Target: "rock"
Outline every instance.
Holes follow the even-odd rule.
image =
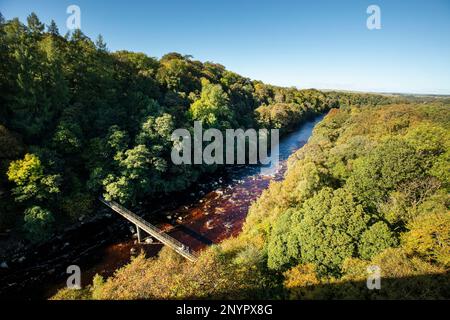
[[[7,262],[5,261],[0,264],[0,268],[4,269],[8,269],[9,268]]]
[[[206,228],[208,229],[212,229],[213,228],[212,225],[213,220],[208,220],[206,223]]]
[[[215,210],[216,213],[219,214],[224,213],[225,212],[225,208],[219,207],[218,206]]]

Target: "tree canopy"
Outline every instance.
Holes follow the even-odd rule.
[[[95,199],[101,195],[128,205],[139,203],[143,199],[159,198],[172,192],[186,190],[200,177],[217,169],[218,165],[186,166],[173,165],[170,159],[172,144],[170,133],[176,128],[192,129],[194,120],[203,121],[205,127],[214,127],[219,129],[260,127],[279,128],[286,132],[309,116],[339,105],[340,93],[325,94],[315,90],[301,90],[276,87],[243,77],[219,64],[194,60],[192,56],[175,53],[169,53],[158,59],[142,53],[126,51],[110,52],[101,34],[94,42],[79,29],[62,37],[54,20],[46,27],[33,12],[24,24],[17,19],[2,20],[0,26],[0,90],[0,133],[2,158],[0,185],[6,194],[14,193],[5,206],[9,208],[1,211],[0,226],[7,227],[2,221],[16,221],[10,217],[23,216],[26,207],[39,205],[53,211],[57,226],[60,222],[76,219],[75,206],[83,204],[78,213],[84,215],[95,214]],[[345,94],[346,103],[353,99],[351,94]],[[263,110],[269,110],[269,118],[265,117]]]

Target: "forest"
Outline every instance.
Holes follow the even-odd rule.
[[[384,96],[303,90],[276,87],[243,77],[216,63],[195,61],[191,56],[169,53],[158,59],[139,53],[124,51],[110,52],[101,36],[94,42],[78,30],[61,37],[57,26],[53,21],[46,27],[33,12],[24,25],[17,18],[7,21],[0,15],[0,86],[2,94],[0,100],[0,230],[16,230],[19,238],[34,242],[44,241],[53,235],[58,228],[75,223],[81,216],[94,216],[98,206],[96,199],[100,195],[127,205],[137,205],[144,199],[158,199],[175,191],[186,190],[202,176],[214,173],[219,167],[215,165],[173,165],[170,160],[171,134],[175,128],[192,128],[194,120],[203,121],[203,128],[277,128],[284,134],[309,117],[341,105],[386,103],[391,99]]]
[[[0,15],[0,208],[0,231],[11,230],[17,240],[36,244],[52,238],[58,229],[77,223],[80,217],[95,216],[99,208],[98,195],[135,209],[144,200],[162,201],[176,191],[187,191],[203,176],[213,174],[222,168],[216,165],[175,165],[170,161],[171,133],[176,128],[192,128],[194,120],[201,120],[205,128],[277,128],[284,135],[314,115],[327,113],[306,145],[289,158],[289,167],[283,181],[274,182],[251,207],[241,234],[205,249],[193,265],[165,247],[157,257],[148,258],[141,254],[107,280],[97,275],[91,284],[81,290],[61,289],[53,299],[324,299],[328,298],[391,299],[450,298],[450,222],[448,193],[450,186],[450,100],[445,98],[385,95],[277,87],[241,76],[216,63],[198,61],[188,55],[169,53],[158,59],[142,53],[109,50],[101,35],[94,42],[79,30],[60,36],[56,23],[45,25],[32,13],[24,24],[17,19],[6,20]],[[382,290],[368,291],[366,287],[367,266],[380,266],[385,281]]]
[[[91,285],[81,291],[61,290],[54,299],[176,299],[185,298],[210,299],[448,299],[450,295],[450,217],[448,209],[449,173],[449,133],[450,110],[447,103],[419,104],[414,103],[381,106],[345,107],[332,109],[315,130],[307,145],[291,156],[284,181],[274,182],[252,206],[241,234],[203,251],[199,260],[193,265],[168,249],[163,249],[158,258],[146,258],[142,254],[106,280],[97,275]],[[367,266],[378,266],[382,271],[382,290],[366,290]]]

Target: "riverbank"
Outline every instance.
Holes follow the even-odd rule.
[[[449,227],[448,202],[448,175],[442,174],[448,166],[448,106],[425,104],[410,105],[401,104],[378,107],[344,108],[331,111],[317,127],[308,143],[290,158],[288,171],[281,181],[274,181],[251,206],[242,231],[237,237],[229,237],[218,245],[204,247],[196,263],[190,263],[168,248],[163,248],[156,260],[140,255],[105,281],[97,277],[92,285],[84,290],[60,290],[54,299],[315,299],[448,299],[448,244]],[[382,269],[381,289],[368,290],[367,281],[368,274],[375,277],[373,265]]]
[[[284,136],[280,142],[280,167],[274,176],[259,176],[260,167],[256,166],[229,167],[216,179],[207,179],[202,181],[188,193],[181,197],[173,197],[179,201],[173,208],[158,209],[159,215],[148,214],[151,210],[150,204],[138,212],[175,238],[195,250],[200,250],[214,243],[219,243],[225,239],[239,234],[250,205],[272,181],[282,179],[285,168],[285,162],[289,155],[306,143],[314,126],[323,116],[302,123],[295,131]],[[89,284],[96,273],[106,277],[111,276],[115,270],[129,262],[131,256],[143,250],[147,256],[155,256],[162,247],[157,244],[136,244],[132,237],[130,225],[119,217],[106,210],[101,219],[85,224],[79,231],[74,227],[68,238],[61,236],[52,243],[37,250],[27,262],[23,261],[19,264],[12,264],[16,271],[6,276],[0,276],[5,284],[16,283],[0,290],[11,297],[23,298],[25,292],[29,298],[45,298],[51,296],[59,288],[65,284],[66,267],[71,264],[78,264],[82,269],[82,284]],[[91,246],[82,246],[88,238]],[[60,249],[59,257],[56,253]]]

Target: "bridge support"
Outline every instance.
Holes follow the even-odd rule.
[[[142,232],[143,230],[136,224],[137,235],[138,243],[141,243],[142,241],[143,236]]]

